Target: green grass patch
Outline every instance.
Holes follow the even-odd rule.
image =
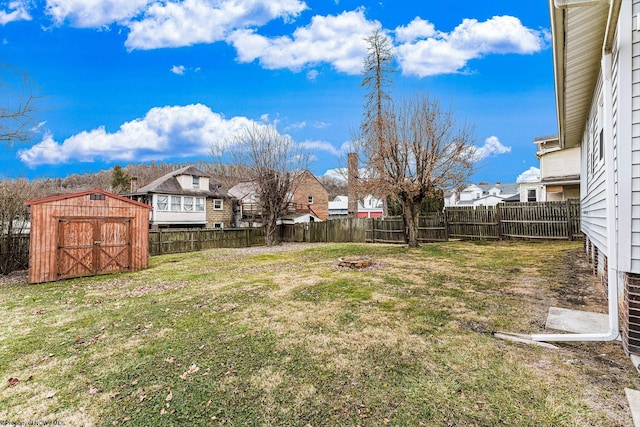
[[[600,391],[592,379],[594,368],[565,362],[573,357],[566,348],[562,353],[496,340],[491,333],[498,329],[526,332],[539,321],[531,307],[554,286],[547,276],[560,266],[563,255],[579,247],[579,243],[450,242],[413,249],[388,245],[334,244],[259,254],[230,249],[153,257],[149,269],[135,273],[77,279],[38,285],[7,285],[0,288],[0,420],[63,422],[67,425],[141,426],[352,425],[441,425],[606,426],[620,424],[618,414],[606,410],[607,399],[593,403]],[[355,271],[336,268],[338,257],[367,255],[375,260],[373,268]],[[629,386],[638,381],[629,368]],[[19,381],[9,386],[10,377]]]

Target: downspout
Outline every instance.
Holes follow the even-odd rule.
[[[611,48],[612,34],[615,29],[622,0],[613,0],[610,5],[609,21],[607,27],[607,33],[603,47],[603,57],[601,63],[601,69],[603,80],[603,126],[605,137],[604,145],[605,149],[605,158],[607,203],[606,207],[607,213],[608,268],[607,274],[608,284],[608,331],[600,333],[547,334],[533,334],[530,338],[534,341],[550,341],[554,342],[567,341],[614,341],[620,336],[618,297],[618,249],[615,195],[616,188],[615,178],[613,139],[612,118],[613,112],[611,79],[612,75],[611,58],[612,60]]]

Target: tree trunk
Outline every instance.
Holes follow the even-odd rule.
[[[276,244],[277,217],[269,217],[265,219],[265,241],[267,246],[272,246]]]
[[[418,227],[419,221],[420,205],[415,203],[411,200],[402,200],[403,208],[403,213],[405,221],[405,239],[409,247],[419,247],[418,236]]]

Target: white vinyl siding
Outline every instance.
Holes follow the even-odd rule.
[[[589,116],[586,124],[582,142],[582,159],[586,178],[583,182],[587,191],[583,191],[581,203],[582,217],[582,230],[603,254],[607,255],[607,229],[606,190],[604,161],[599,160],[598,152],[599,146],[598,141],[603,121],[599,115],[603,113],[599,102],[602,98],[602,79],[599,78],[596,87]]]
[[[631,118],[632,122],[631,131],[631,154],[630,159],[631,163],[630,167],[631,181],[631,207],[631,250],[630,271],[633,273],[640,273],[640,32],[631,30],[632,37],[631,60],[631,82],[632,88],[631,92],[632,96],[631,101]],[[632,12],[627,19],[630,20],[632,15],[635,19],[640,12],[640,0],[633,0]],[[619,188],[628,188],[622,181]],[[628,11],[623,9],[621,12],[621,20],[623,14]],[[621,96],[626,92],[621,90]],[[629,198],[628,194],[621,194]],[[626,26],[631,26],[628,22]],[[628,227],[628,224],[622,226]]]

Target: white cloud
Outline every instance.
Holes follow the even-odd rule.
[[[143,118],[124,123],[116,132],[110,133],[101,127],[74,135],[60,143],[55,141],[51,134],[46,134],[41,142],[28,149],[19,150],[18,155],[23,162],[32,167],[42,164],[55,164],[73,161],[80,162],[92,162],[96,160],[115,161],[137,161],[160,160],[175,157],[185,157],[209,154],[211,145],[223,141],[232,141],[235,134],[255,122],[245,117],[234,117],[230,119],[212,111],[207,106],[200,104],[194,104],[185,106],[171,106],[152,108]]]
[[[363,60],[366,55],[366,43],[364,39],[380,26],[379,22],[366,20],[363,8],[354,11],[346,12],[336,16],[314,16],[309,25],[297,28],[291,37],[287,36],[268,38],[258,34],[255,30],[243,29],[234,32],[228,37],[228,41],[236,48],[239,62],[251,62],[257,59],[265,69],[277,69],[286,68],[294,71],[298,71],[307,66],[311,66],[322,63],[329,63],[338,71],[354,75],[361,73]]]
[[[313,81],[315,81],[318,76],[320,73],[320,72],[314,69],[307,72],[306,76],[308,80]]]
[[[317,129],[323,129],[328,127],[332,125],[331,124],[326,122],[319,121],[315,121],[317,122],[314,122],[313,127]]]
[[[185,67],[182,65],[180,65],[178,66],[175,65],[171,67],[170,71],[175,74],[180,76],[184,75],[185,71]]]
[[[198,43],[210,43],[223,40],[232,30],[263,25],[276,18],[283,18],[286,22],[296,17],[308,7],[303,1],[295,0],[185,0],[179,1],[154,2],[145,11],[143,19],[129,22],[130,32],[125,44],[130,49],[152,49],[164,47],[175,47],[188,46]]]
[[[55,23],[59,25],[67,21],[73,26],[83,28],[97,28],[107,26],[113,23],[120,22],[124,22],[142,12],[152,0],[47,0],[46,5],[46,11],[52,18]]]
[[[413,21],[406,26],[397,27],[395,31],[396,40],[402,43],[412,43],[418,39],[435,36],[436,34],[435,25],[417,16]]]
[[[496,136],[490,136],[485,140],[485,144],[480,147],[473,147],[475,161],[480,161],[491,156],[508,153],[511,152],[511,147],[505,146],[502,144]]]
[[[7,10],[0,10],[0,25],[6,25],[7,23],[24,20],[28,21],[33,20],[28,10],[29,9],[26,1],[10,1],[7,6]]]
[[[497,16],[483,22],[467,18],[450,33],[435,31],[431,24],[418,18],[414,19],[408,26],[396,28],[396,37],[404,43],[396,47],[397,59],[401,66],[403,74],[421,77],[433,75],[461,72],[470,60],[479,58],[491,54],[531,54],[539,51],[546,47],[549,35],[546,31],[535,30],[525,27],[518,18],[510,16]]]
[[[299,130],[303,129],[307,126],[307,122],[305,121],[301,121],[303,122],[299,122],[293,123],[289,125],[285,128],[286,131],[291,130]]]
[[[324,151],[336,156],[339,156],[342,152],[330,143],[325,141],[304,141],[299,144],[307,150],[314,151]]]
[[[527,170],[523,172],[517,177],[516,182],[519,183],[531,183],[540,181],[540,169],[532,166]]]

